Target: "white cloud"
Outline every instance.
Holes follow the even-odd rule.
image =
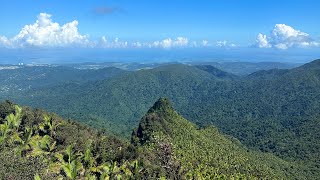
[[[184,46],[188,46],[189,42],[188,38],[182,37],[178,37],[174,42],[174,46],[183,47]]]
[[[218,41],[216,42],[216,46],[221,47],[225,47],[227,45],[227,41],[223,40],[225,41]]]
[[[278,43],[280,44],[275,44],[274,47],[278,49],[282,49],[283,50],[288,49],[288,48],[287,44],[283,43]]]
[[[190,48],[213,47],[235,47],[235,45],[230,43],[226,41],[220,41],[211,43],[207,40],[197,41],[191,41],[186,37],[179,37],[173,38],[169,37],[165,39],[156,41],[146,42],[134,41],[129,43],[129,42],[121,40],[118,38],[111,39],[103,36],[94,40],[90,39],[88,35],[81,34],[78,30],[78,21],[76,20],[61,25],[53,20],[51,15],[46,13],[41,13],[37,16],[37,20],[33,24],[25,25],[20,31],[17,35],[11,38],[0,35],[0,47],[13,48],[36,47],[79,47],[102,48],[161,48],[165,49],[178,48]],[[304,46],[308,46],[305,43]]]
[[[201,45],[205,47],[209,46],[209,41],[206,40],[202,40]]]
[[[154,41],[153,43],[149,43],[149,45],[147,45],[151,48],[153,47],[156,48],[162,48],[166,49],[178,47],[187,47],[189,46],[189,42],[188,38],[184,37],[178,37],[175,39],[168,38],[161,41]]]
[[[158,43],[157,44],[164,48],[171,48],[173,44],[173,40],[170,38],[166,39],[165,38],[162,42]]]
[[[140,48],[144,46],[143,45],[141,42],[134,42],[133,44],[132,42],[132,47]]]
[[[126,41],[120,41],[119,38],[115,38],[114,40],[110,41],[104,36],[95,44],[96,47],[105,48],[157,48],[168,49],[173,48],[192,47],[200,47],[201,43],[195,41],[189,42],[188,38],[182,37],[178,37],[174,39],[172,38],[167,38],[160,41],[146,42],[142,42],[138,41],[130,43]]]
[[[0,47],[8,47],[12,46],[10,41],[7,37],[1,36],[0,37]]]
[[[225,40],[221,41],[217,41],[215,45],[216,47],[223,48],[230,48],[235,47],[237,46],[233,43],[231,43]]]
[[[188,38],[184,37],[177,37],[176,39],[168,38],[161,41],[156,41],[149,43],[144,43],[141,45],[146,47],[153,48],[163,48],[165,49],[187,47],[197,48],[202,47],[212,47],[229,48],[236,47],[236,45],[227,41],[218,41],[214,43],[210,43],[208,40],[196,41],[192,41],[190,42]]]
[[[257,42],[257,46],[261,48],[270,48],[271,46],[268,41],[267,38],[267,36],[260,33],[259,32],[256,42]]]
[[[309,34],[306,33],[295,29],[290,26],[283,24],[276,24],[274,28],[269,36],[259,33],[256,40],[256,46],[260,48],[269,48],[273,47],[279,49],[287,49],[293,47],[312,47],[319,46],[319,43],[313,40],[312,39]]]
[[[119,38],[116,38],[110,41],[104,36],[100,39],[100,41],[97,45],[96,43],[96,47],[107,48],[124,48],[128,47],[128,42],[126,41],[120,41]]]
[[[10,39],[6,37],[1,37],[0,42],[3,46],[8,47],[15,47],[38,46],[43,46],[50,47],[63,46],[76,45],[87,46],[89,43],[88,37],[85,35],[81,35],[78,31],[78,21],[75,20],[71,22],[65,24],[61,26],[57,23],[52,21],[50,14],[40,13],[37,18],[36,23],[24,26],[18,34],[14,37]]]

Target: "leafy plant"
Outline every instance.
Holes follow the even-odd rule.
[[[43,118],[43,122],[39,124],[39,130],[46,134],[50,135],[52,138],[55,133],[56,128],[61,124],[55,122],[53,119],[53,117],[47,114],[45,114]]]
[[[4,143],[5,141],[9,140],[10,143],[19,142],[21,142],[22,141],[20,137],[19,137],[20,135],[18,131],[18,129],[21,123],[22,119],[22,108],[17,105],[14,106],[15,110],[15,114],[13,113],[7,115],[3,124],[0,124],[0,144]]]
[[[76,179],[78,175],[83,174],[84,168],[81,162],[81,160],[82,154],[78,153],[74,153],[72,149],[73,149],[73,145],[69,145],[63,153],[55,153],[54,156],[58,161],[51,164],[51,170],[52,170],[56,173],[60,173],[60,169],[61,170],[64,172],[65,176],[71,179]]]

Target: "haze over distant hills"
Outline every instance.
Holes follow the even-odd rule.
[[[319,140],[320,134],[319,124],[320,116],[318,110],[320,106],[318,101],[320,94],[319,59],[301,66],[290,69],[268,69],[275,66],[279,68],[279,64],[252,64],[256,67],[263,67],[267,70],[257,71],[251,74],[239,76],[221,70],[209,65],[167,64],[163,65],[155,64],[155,68],[130,71],[125,71],[114,68],[77,70],[72,67],[31,67],[12,70],[5,70],[7,75],[11,73],[12,81],[7,81],[25,86],[29,83],[37,83],[25,77],[29,73],[42,74],[47,71],[57,70],[57,74],[64,72],[71,75],[69,80],[64,82],[54,78],[50,80],[53,84],[47,85],[45,79],[50,77],[43,76],[44,83],[39,82],[33,89],[20,91],[8,91],[2,96],[2,100],[8,98],[22,104],[46,109],[57,113],[66,118],[74,119],[96,128],[104,129],[109,133],[113,133],[125,139],[131,135],[131,129],[138,126],[139,120],[153,103],[160,97],[169,97],[172,101],[173,107],[185,117],[202,128],[212,124],[222,132],[236,138],[247,147],[254,150],[271,153],[287,161],[304,165],[300,167],[310,176],[320,173],[318,167],[320,154],[317,150],[320,146]],[[255,69],[250,63],[249,70]],[[22,76],[18,75],[23,72],[27,74]],[[240,66],[237,62],[233,68]],[[81,72],[86,76],[80,76]]]
[[[145,180],[187,179],[202,180],[212,179],[249,180],[319,180],[320,174],[320,24],[320,0],[286,0],[276,1],[265,0],[217,1],[131,0],[68,0],[56,2],[47,0],[35,1],[9,0],[0,3],[0,180],[116,180],[130,179]]]

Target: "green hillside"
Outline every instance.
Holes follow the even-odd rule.
[[[35,179],[36,175],[41,177],[41,179],[94,179],[95,176],[103,179],[121,177],[125,178],[133,176],[134,171],[139,167],[137,161],[129,160],[134,153],[126,155],[128,144],[121,141],[111,136],[106,136],[83,125],[73,122],[63,120],[56,115],[39,110],[34,110],[27,108],[22,108],[9,102],[0,103],[0,179]]]
[[[222,70],[223,71],[234,74],[240,76],[246,76],[258,71],[268,70],[277,69],[291,69],[299,66],[303,64],[299,63],[291,63],[271,62],[231,62],[225,61],[227,62],[221,61],[223,62],[191,62],[191,64],[198,65],[209,65]]]
[[[215,66],[207,65],[196,65],[198,66],[194,66],[213,75],[216,77],[220,78],[234,80],[232,79],[237,79],[237,76],[230,73],[228,73],[219,69],[214,67]]]
[[[53,114],[38,110],[34,110],[27,108],[22,108],[9,102],[0,103],[0,179],[99,179],[103,180],[112,179],[228,179],[295,179],[314,178],[303,171],[295,164],[289,163],[272,155],[252,151],[246,148],[236,139],[220,134],[216,127],[199,128],[194,124],[186,120],[174,111],[168,99],[161,98],[155,103],[141,120],[139,126],[132,132],[131,145],[111,136],[107,136],[80,124],[70,121],[66,121]]]
[[[170,100],[162,98],[156,102],[140,122],[139,126],[133,133],[132,142],[140,148],[138,152],[142,152],[144,161],[150,161],[149,166],[160,166],[171,173],[168,179],[212,179],[216,178],[229,179],[289,179],[305,177],[298,169],[295,165],[286,162],[270,154],[266,154],[250,151],[242,145],[236,139],[222,135],[215,127],[199,128],[194,124],[181,117],[171,106]]]
[[[183,116],[200,126],[214,125],[223,133],[236,137],[242,143],[252,149],[272,153],[283,159],[299,164],[303,164],[304,171],[319,175],[319,168],[320,128],[319,123],[320,117],[319,112],[320,104],[318,100],[320,96],[320,59],[299,67],[289,70],[274,70],[257,72],[249,76],[235,79],[225,78],[192,66],[178,64],[164,66],[149,70],[144,70],[123,74],[103,81],[99,81],[82,84],[66,84],[27,93],[20,97],[16,98],[17,102],[47,109],[60,114],[64,117],[75,119],[98,128],[105,128],[114,133],[128,138],[130,130],[138,125],[138,121],[158,97],[168,97],[172,99],[173,105]]]
[[[159,97],[164,96],[172,98],[174,102],[179,102],[181,108],[189,103],[189,98],[200,91],[197,87],[202,88],[201,86],[209,81],[223,81],[223,79],[216,77],[209,73],[192,66],[178,64],[159,67],[151,70],[142,70],[125,74],[103,81],[99,81],[82,84],[68,84],[57,86],[53,88],[47,88],[37,91],[33,91],[16,98],[17,102],[35,107],[41,107],[60,114],[66,117],[79,120],[96,127],[101,127],[103,124],[116,134],[124,134],[129,137],[128,131],[137,125],[138,121],[148,109]]]

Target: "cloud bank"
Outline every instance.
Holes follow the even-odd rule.
[[[161,41],[156,41],[152,43],[146,44],[150,47],[161,48],[170,49],[168,48],[179,47],[185,47],[189,45],[189,41],[188,38],[182,37],[178,37],[175,39],[168,38]]]
[[[75,47],[98,48],[156,48],[161,49],[184,48],[212,47],[215,48],[229,48],[236,47],[236,45],[225,40],[213,42],[209,42],[208,40],[190,41],[189,38],[180,36],[180,37],[173,38],[169,37],[164,39],[147,42],[142,42],[138,41],[134,42],[123,41],[118,38],[108,38],[105,36],[95,40],[90,39],[88,35],[81,34],[78,30],[78,21],[76,20],[61,25],[58,23],[53,21],[52,15],[45,13],[41,13],[37,16],[37,20],[33,24],[25,25],[16,36],[11,38],[3,36],[0,36],[0,47],[11,48],[40,47]],[[109,13],[111,9],[104,8],[97,10],[101,13]]]
[[[285,24],[276,24],[274,28],[268,36],[261,33],[258,34],[256,41],[256,47],[263,48],[287,49],[293,47],[316,47],[320,46],[320,43],[312,39],[309,34],[306,33],[299,30],[297,30],[292,27]]]

